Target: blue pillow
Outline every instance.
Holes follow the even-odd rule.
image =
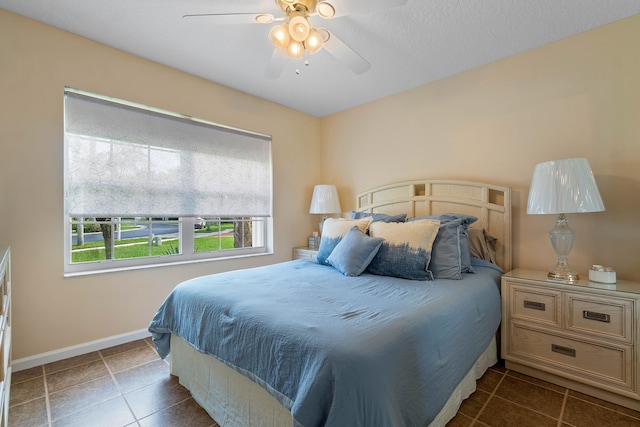
[[[433,274],[435,278],[460,280],[458,279],[462,279],[462,273],[473,272],[471,265],[470,252],[467,231],[470,225],[478,219],[472,216],[460,214],[443,214],[416,218],[411,218],[410,221],[421,219],[436,219],[440,221],[440,225],[438,233],[434,242],[429,269]]]
[[[316,258],[317,263],[323,265],[330,265],[327,261],[327,259],[336,246],[352,227],[357,226],[365,234],[371,221],[371,218],[366,218],[351,220],[340,218],[328,218],[323,222],[322,229],[322,234],[318,251]]]
[[[346,276],[358,276],[367,268],[371,261],[377,253],[384,239],[380,238],[371,237],[362,232],[357,226],[353,226],[336,246],[327,259],[327,262]]]
[[[389,215],[381,213],[369,213],[365,212],[351,211],[350,213],[352,219],[358,219],[362,218],[371,217],[373,222],[381,221],[386,223],[393,222],[405,222],[407,215],[408,214]]]
[[[401,223],[372,222],[369,228],[371,236],[385,239],[378,252],[366,270],[373,274],[397,277],[413,280],[432,280],[432,275],[428,268],[431,256],[432,246],[438,232],[439,221],[435,220],[425,219],[426,220]]]

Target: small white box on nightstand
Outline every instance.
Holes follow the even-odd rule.
[[[616,272],[609,267],[605,267],[597,265],[595,265],[590,268],[589,273],[589,280],[591,281],[603,283],[616,283]]]

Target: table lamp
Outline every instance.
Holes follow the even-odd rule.
[[[323,218],[319,227],[322,232],[322,224],[327,217],[325,215],[340,213],[342,212],[337,190],[335,185],[315,185],[311,203],[309,213],[314,214],[322,214]]]
[[[587,160],[583,158],[562,159],[540,163],[536,165],[530,187],[527,210],[527,214],[557,214],[556,225],[549,233],[550,239],[557,256],[557,265],[548,274],[548,280],[572,283],[580,279],[578,273],[569,267],[568,260],[575,238],[575,232],[569,228],[568,220],[565,214],[574,213],[599,212],[605,209],[592,172]]]

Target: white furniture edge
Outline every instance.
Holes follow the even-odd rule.
[[[541,321],[532,322],[534,329],[540,331],[564,338],[612,346],[630,344],[633,349],[631,360],[635,367],[631,369],[631,383],[635,386],[634,391],[609,386],[604,382],[598,382],[578,374],[541,360],[529,359],[521,354],[513,356],[509,353],[508,343],[513,339],[509,335],[512,322],[511,314],[513,307],[504,289],[502,303],[503,316],[501,328],[502,356],[505,360],[505,368],[595,397],[640,412],[640,383],[640,351],[637,347],[640,343],[640,329],[638,325],[638,310],[640,310],[640,300],[637,282],[620,280],[615,285],[590,282],[584,278],[573,284],[564,284],[546,280],[546,272],[534,270],[516,269],[503,276],[502,283],[511,282],[520,287],[527,287],[533,292],[555,291],[559,294],[587,296],[587,298],[615,298],[619,301],[623,298],[633,302],[634,318],[629,321],[628,331],[631,341],[620,340],[589,334],[585,338],[585,334],[575,330],[546,325]],[[566,324],[568,314],[563,307],[558,309],[557,315],[558,324]],[[518,319],[515,323],[526,324],[526,320]],[[558,301],[562,307],[566,303],[562,299]]]
[[[359,193],[356,198],[356,211],[393,215],[404,213],[409,217],[416,217],[449,213],[460,213],[474,216],[479,219],[470,227],[484,229],[499,240],[496,249],[497,264],[505,271],[510,271],[512,267],[511,204],[511,191],[509,187],[488,183],[460,180],[446,180],[424,179],[397,183],[379,187]]]

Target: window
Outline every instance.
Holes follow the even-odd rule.
[[[250,255],[268,252],[272,203],[271,137],[215,124],[185,116],[67,88],[64,96],[65,116],[65,273],[69,274],[234,256]]]

